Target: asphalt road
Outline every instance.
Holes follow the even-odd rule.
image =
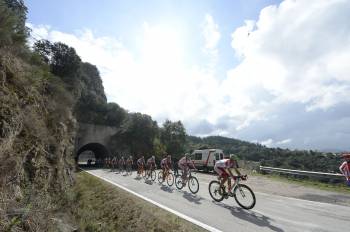
[[[195,174],[198,178],[200,187],[199,192],[195,195],[191,194],[187,187],[182,190],[177,190],[175,186],[169,187],[166,184],[162,185],[157,182],[146,181],[142,179],[138,179],[135,172],[130,176],[124,176],[108,170],[100,169],[94,169],[87,172],[118,184],[149,199],[196,220],[212,227],[220,231],[308,231],[340,231],[342,232],[349,231],[350,225],[350,207],[326,203],[316,202],[256,192],[257,204],[252,210],[245,210],[238,206],[234,199],[230,198],[219,203],[214,202],[211,198],[208,191],[208,185],[210,181],[216,177],[200,173]],[[250,186],[253,190],[255,186]]]

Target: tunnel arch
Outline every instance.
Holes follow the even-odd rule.
[[[76,163],[78,163],[79,157],[79,155],[83,153],[85,151],[92,151],[94,154],[96,159],[98,159],[102,160],[111,155],[111,154],[107,147],[99,143],[88,143],[83,146],[77,151],[75,159]]]

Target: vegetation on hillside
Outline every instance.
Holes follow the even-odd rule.
[[[219,136],[211,136],[203,138],[192,136],[187,136],[187,149],[189,150],[211,148],[219,148],[224,150],[225,154],[229,154],[233,153],[238,155],[239,158],[246,160],[261,162],[262,165],[267,166],[285,168],[304,170],[326,172],[338,172],[338,169],[340,161],[339,156],[335,155],[332,153],[326,153],[309,150],[293,150],[277,148],[269,148],[263,145]]]
[[[56,218],[55,211],[60,209],[60,201],[64,198],[64,194],[74,182],[73,170],[75,165],[71,155],[74,148],[73,143],[75,135],[76,122],[73,113],[74,99],[63,80],[49,71],[45,63],[41,62],[40,56],[29,49],[26,44],[26,40],[29,30],[25,27],[26,11],[23,1],[11,0],[0,0],[0,152],[0,231],[47,231],[52,224],[52,218]]]

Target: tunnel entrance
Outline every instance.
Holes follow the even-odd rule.
[[[102,164],[104,159],[109,156],[110,156],[110,151],[103,145],[99,143],[90,143],[81,147],[78,151],[75,159],[77,164],[83,166],[98,166]]]

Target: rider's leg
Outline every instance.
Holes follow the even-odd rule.
[[[232,191],[231,186],[232,188],[231,183],[231,178],[228,178],[228,192],[231,192]]]
[[[187,177],[189,168],[187,167],[189,166],[185,166],[184,169],[184,178],[185,184],[188,178]]]
[[[182,175],[181,176],[183,181],[185,177],[185,175],[184,166],[180,164],[178,165],[180,166],[178,166],[181,171]]]

